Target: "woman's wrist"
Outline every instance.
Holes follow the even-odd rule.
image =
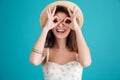
[[[44,32],[48,32],[49,30],[50,29],[46,26],[44,26],[43,31]]]
[[[75,33],[82,33],[80,26],[79,28],[75,28]]]
[[[76,31],[80,30],[80,27],[76,25],[74,28],[75,32]]]

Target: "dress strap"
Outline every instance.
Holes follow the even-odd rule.
[[[78,61],[78,53],[76,53],[76,61]]]
[[[46,62],[48,62],[49,58],[49,48],[47,48],[47,55]]]

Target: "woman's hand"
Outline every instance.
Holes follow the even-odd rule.
[[[71,9],[68,9],[69,15],[70,13],[70,17],[65,18],[64,23],[68,26],[73,30],[75,30],[79,29],[79,26],[76,20],[77,14],[78,16],[78,11],[74,5],[73,12],[73,13],[69,10]]]
[[[56,15],[55,17],[56,6],[53,10],[52,12],[50,8],[47,10],[47,14],[48,18],[47,22],[45,26],[46,28],[47,26],[48,30],[50,30],[57,26],[61,21]]]

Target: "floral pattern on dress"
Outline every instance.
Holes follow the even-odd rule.
[[[77,60],[76,58],[76,61],[72,61],[67,63],[63,65],[58,64],[53,62],[49,62],[48,60],[49,56],[49,52],[48,51],[47,58],[47,62],[43,65],[42,69],[43,68],[44,75],[44,79],[47,80],[82,80],[82,72],[83,68]],[[78,58],[78,56],[75,57]]]

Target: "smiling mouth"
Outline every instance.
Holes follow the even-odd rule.
[[[55,30],[59,33],[65,33],[66,30],[61,29],[57,29]]]

